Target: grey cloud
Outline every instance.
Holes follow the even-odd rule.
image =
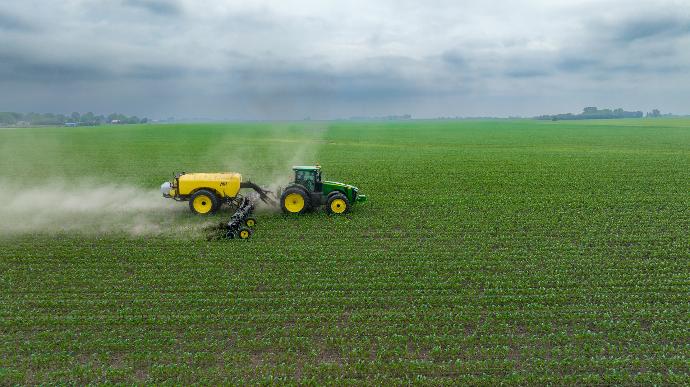
[[[556,65],[556,69],[564,73],[585,75],[592,78],[601,79],[624,76],[627,74],[634,74],[638,75],[649,74],[668,75],[679,72],[686,71],[690,68],[687,64],[671,64],[665,61],[658,61],[651,57],[645,61],[630,61],[622,54],[613,55],[615,59],[609,59],[612,53],[608,53],[608,57],[603,55],[593,55],[588,58],[578,58],[568,57],[560,59]],[[610,47],[610,52],[625,51],[623,48]]]
[[[457,68],[463,68],[467,66],[467,59],[460,53],[454,50],[449,50],[444,52],[441,56],[443,62],[452,67]]]
[[[136,64],[125,70],[124,74],[119,75],[126,78],[157,80],[172,79],[185,77],[191,74],[191,70],[183,66],[171,65],[138,64]]]
[[[27,22],[22,18],[0,11],[0,30],[11,31],[18,31],[23,32],[32,31],[35,27]]]
[[[251,118],[338,117],[371,113],[409,113],[416,115],[537,114],[549,109],[560,110],[571,101],[603,101],[643,110],[651,107],[634,105],[640,101],[659,100],[655,105],[679,111],[690,87],[690,56],[685,47],[690,31],[688,19],[682,17],[690,8],[670,2],[658,6],[654,0],[640,0],[634,4],[616,0],[609,7],[622,10],[594,20],[593,10],[562,7],[545,2],[504,3],[501,12],[481,1],[451,2],[405,7],[394,1],[314,3],[298,0],[290,3],[218,2],[211,0],[110,0],[103,2],[46,2],[41,8],[10,1],[0,15],[0,104],[22,110],[36,110],[38,106],[55,106],[71,110],[120,111],[138,114],[232,116]],[[65,100],[59,90],[69,90],[70,98]],[[667,13],[647,12],[650,7]]]
[[[575,72],[586,71],[586,70],[596,66],[600,63],[598,60],[580,57],[564,57],[558,61],[556,67],[560,70],[567,72]]]
[[[551,74],[551,72],[544,68],[515,68],[517,69],[512,69],[505,72],[508,77],[515,78],[526,78],[541,77],[546,76]]]
[[[628,73],[639,74],[650,73],[668,75],[675,73],[686,72],[690,69],[690,66],[661,63],[662,64],[655,63],[651,64],[631,63],[625,63],[607,67],[605,70],[613,74]]]
[[[625,21],[617,29],[616,38],[621,41],[630,42],[638,40],[658,37],[663,38],[686,35],[690,34],[690,19],[685,19],[675,16],[645,16]]]
[[[7,81],[33,83],[42,83],[46,82],[64,84],[86,81],[104,82],[120,80],[124,81],[133,80],[167,80],[183,78],[200,72],[191,70],[183,66],[163,64],[134,64],[118,69],[110,68],[97,63],[108,58],[94,58],[94,60],[83,60],[79,57],[72,60],[54,60],[33,56],[26,57],[18,53],[0,53],[0,82]]]
[[[420,88],[416,84],[393,71],[383,69],[340,72],[283,64],[279,66],[272,66],[257,68],[246,68],[232,70],[229,74],[229,81],[225,86],[245,95],[258,95],[275,94],[283,96],[288,95],[294,98],[305,95],[328,96],[338,99],[345,98],[356,98],[360,100],[370,100],[380,98],[394,98],[406,94],[420,92]]]
[[[68,63],[50,62],[40,61],[34,58],[30,59],[13,56],[9,56],[0,54],[0,82],[5,81],[33,83],[67,83],[79,81],[89,81],[98,80],[108,77],[108,72],[99,66],[78,62]]]
[[[164,16],[176,16],[181,14],[182,12],[181,6],[176,2],[172,0],[125,0],[124,3],[129,6],[139,8],[147,11],[154,14]]]
[[[667,77],[688,68],[690,64],[690,56],[682,49],[684,37],[690,38],[690,19],[670,14],[636,12],[622,15],[618,18],[588,20],[582,23],[584,34],[559,50],[555,60],[555,69],[560,73],[580,76],[599,81],[617,78],[647,76]]]

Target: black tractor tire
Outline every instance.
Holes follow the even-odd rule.
[[[282,211],[286,214],[301,214],[311,210],[311,202],[310,197],[304,189],[300,187],[293,186],[288,188],[284,190],[281,196],[280,201]],[[288,203],[287,201],[295,197],[290,195],[298,195],[301,197],[303,205],[299,209],[299,200],[294,200]]]
[[[191,195],[189,202],[189,206],[191,211],[196,214],[201,215],[207,215],[212,213],[217,210],[220,206],[220,201],[216,195],[212,192],[208,190],[200,190]],[[197,204],[199,208],[195,208],[195,202],[199,202]],[[206,211],[202,211],[207,208],[209,209]],[[204,199],[208,200],[210,202],[206,202]]]
[[[330,199],[334,195],[345,195],[340,191],[333,191],[329,193],[326,198],[326,205]]]
[[[350,209],[351,205],[349,201],[345,195],[339,192],[328,195],[328,200],[326,205],[329,213],[335,215],[342,215],[347,213]]]

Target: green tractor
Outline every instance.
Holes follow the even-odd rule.
[[[284,190],[280,196],[280,202],[283,213],[292,214],[300,214],[323,205],[325,205],[330,214],[343,214],[348,212],[354,203],[366,201],[366,196],[358,193],[358,188],[354,186],[342,183],[329,181],[322,181],[321,176],[321,166],[294,166],[295,178],[293,182]]]

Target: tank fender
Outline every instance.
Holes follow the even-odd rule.
[[[200,187],[191,191],[189,195],[188,194],[187,199],[192,196],[197,192],[201,190],[204,190],[212,192],[219,200],[223,201],[228,197],[225,195],[212,188],[206,187]]]

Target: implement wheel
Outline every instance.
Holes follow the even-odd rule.
[[[241,239],[248,239],[251,237],[252,233],[253,232],[249,229],[244,227],[240,229],[238,233],[238,237]]]
[[[213,212],[220,207],[220,202],[214,193],[207,190],[199,190],[190,197],[189,204],[190,209],[193,213],[198,214],[205,215]]]
[[[298,187],[290,187],[285,190],[281,196],[281,207],[284,213],[291,214],[300,214],[308,211],[311,207],[311,203],[308,194],[302,189]]]
[[[348,200],[346,196],[341,193],[337,193],[329,196],[327,205],[327,209],[329,213],[339,215],[347,213],[350,209],[350,205]]]
[[[254,228],[256,225],[256,219],[252,217],[250,217],[245,220],[245,225],[249,228]]]

